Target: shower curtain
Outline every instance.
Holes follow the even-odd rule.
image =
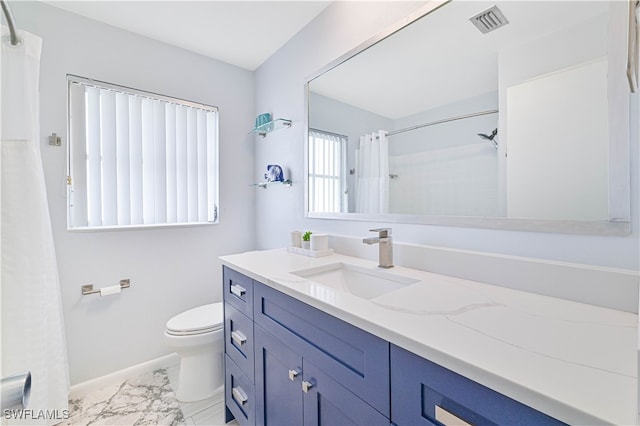
[[[389,185],[389,164],[388,141],[386,135],[386,131],[381,130],[379,131],[361,136],[359,147],[356,151],[356,204],[355,208],[357,213],[377,214],[382,213],[388,213]]]
[[[68,406],[69,379],[59,280],[40,151],[39,118],[39,71],[42,40],[37,36],[20,31],[21,45],[13,46],[8,42],[7,29],[2,27],[1,56],[0,173],[1,307],[1,377],[28,371],[32,374],[31,398],[23,422],[11,417],[8,424],[53,424],[62,421]]]

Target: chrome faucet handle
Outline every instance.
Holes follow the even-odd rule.
[[[376,232],[378,233],[380,238],[384,238],[391,237],[392,231],[392,229],[390,228],[377,228],[375,229],[370,229],[370,232]]]
[[[367,244],[379,244],[379,256],[378,267],[385,268],[389,268],[393,267],[393,244],[391,234],[391,228],[379,228],[375,229],[371,229],[370,232],[376,232],[380,235],[378,237],[366,238],[362,241]]]

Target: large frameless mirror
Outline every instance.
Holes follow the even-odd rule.
[[[322,69],[307,82],[308,126],[306,204],[309,217],[353,219],[574,233],[624,234],[629,232],[628,86],[626,80],[628,7],[622,2],[578,1],[523,1],[483,2],[433,2],[410,18],[411,24],[390,29]]]

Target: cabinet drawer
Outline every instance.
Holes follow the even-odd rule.
[[[313,363],[342,385],[350,390],[387,417],[389,417],[389,343],[375,336],[293,298],[255,281],[254,294],[254,321],[263,327],[305,358]]]
[[[254,334],[253,321],[247,317],[229,303],[225,303],[225,322],[224,326],[225,346],[225,352],[249,378],[253,383],[254,375]]]
[[[246,276],[223,265],[223,283],[224,289],[223,293],[225,301],[231,304],[248,317],[253,318],[253,280]]]
[[[225,358],[225,403],[227,407],[231,412],[240,425],[254,425],[255,409],[254,387],[252,383],[228,355]]]
[[[399,426],[409,425],[460,424],[459,419],[469,424],[504,425],[562,425],[565,424],[547,415],[436,364],[391,344],[391,421]],[[447,423],[447,416],[455,423]]]

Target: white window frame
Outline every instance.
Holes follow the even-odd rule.
[[[309,129],[308,150],[309,161],[308,180],[308,208],[309,212],[333,213],[347,212],[348,206],[348,198],[346,182],[347,154],[348,137],[347,136],[316,129]],[[319,161],[315,160],[317,155],[324,157]],[[323,194],[322,199],[318,198],[318,194]],[[331,157],[334,161],[328,161]]]
[[[219,152],[218,108],[73,75],[67,75],[68,135],[67,154],[68,230],[98,230],[185,226],[219,223]]]

